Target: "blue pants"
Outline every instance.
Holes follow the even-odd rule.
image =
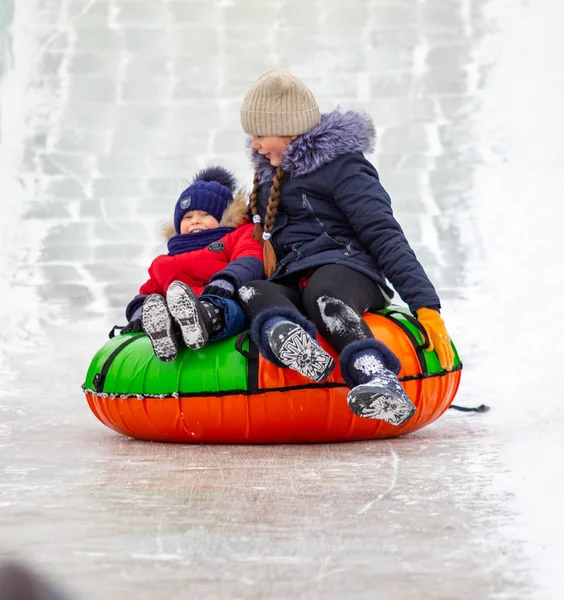
[[[247,317],[238,303],[231,299],[227,299],[219,296],[205,294],[198,299],[208,301],[222,311],[224,323],[224,330],[213,333],[210,338],[210,342],[215,342],[238,334],[248,328],[249,325]]]

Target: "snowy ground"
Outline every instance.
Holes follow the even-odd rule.
[[[317,0],[24,0],[0,0],[0,210],[0,550],[28,558],[86,600],[211,598],[562,599],[564,590],[561,502],[564,489],[564,413],[558,365],[564,360],[561,297],[564,287],[561,240],[564,223],[564,131],[563,4],[558,0]],[[245,89],[272,63],[289,69],[309,83],[324,111],[336,106],[365,109],[374,117],[380,136],[374,159],[402,224],[443,299],[445,320],[466,364],[457,403],[492,405],[486,415],[446,414],[439,422],[407,438],[381,442],[279,447],[185,446],[135,442],[106,429],[91,415],[80,389],[89,361],[144,278],[150,259],[164,248],[158,237],[159,224],[170,219],[177,195],[197,168],[217,162],[233,170],[247,186],[251,176],[237,114]]]

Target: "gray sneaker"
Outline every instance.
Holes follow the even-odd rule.
[[[206,324],[206,313],[198,298],[191,288],[179,281],[173,281],[168,289],[166,296],[167,305],[171,315],[178,324],[185,344],[190,349],[195,350],[199,349],[206,345],[209,340],[210,333]]]
[[[171,318],[164,298],[157,294],[151,294],[144,300],[142,316],[142,325],[150,340],[156,357],[163,362],[168,362],[174,360],[177,356],[178,352],[178,348],[173,330]]]

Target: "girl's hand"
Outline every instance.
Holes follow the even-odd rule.
[[[429,350],[435,350],[442,368],[446,370],[451,370],[454,362],[454,353],[452,347],[450,338],[446,330],[445,324],[438,311],[430,308],[422,308],[417,311],[417,318],[423,326],[429,339],[430,345]]]

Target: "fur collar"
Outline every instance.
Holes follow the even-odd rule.
[[[345,154],[357,152],[368,153],[374,150],[376,139],[376,131],[371,117],[364,112],[356,111],[343,111],[338,108],[333,111],[322,115],[320,125],[301,135],[289,145],[283,157],[282,167],[292,178],[311,173]],[[253,166],[258,169],[261,183],[271,182],[276,170],[265,157],[251,149],[251,155]],[[248,143],[249,149],[252,138],[248,137]]]
[[[239,190],[234,195],[233,201],[229,203],[224,213],[219,226],[222,227],[233,227],[235,228],[244,223],[247,217],[248,209],[248,202],[247,204],[248,194],[243,190]],[[162,237],[167,241],[176,235],[174,224],[171,222],[162,226],[161,231]]]

